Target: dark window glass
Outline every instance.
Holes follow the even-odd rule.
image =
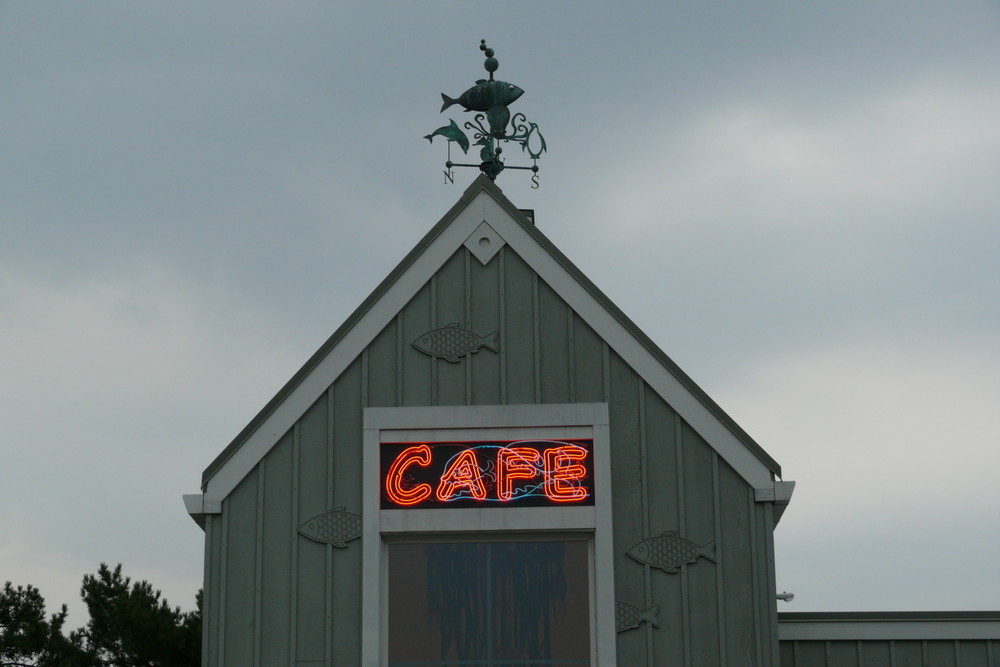
[[[526,541],[522,542],[394,543],[388,546],[388,637],[389,665],[393,667],[425,667],[451,665],[467,667],[590,665],[590,629],[588,547],[585,541]]]

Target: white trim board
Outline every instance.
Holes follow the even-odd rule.
[[[780,641],[801,641],[910,640],[971,640],[1000,639],[1000,620],[982,619],[961,619],[881,620],[869,619],[792,621],[779,619],[778,634]]]
[[[621,322],[520,225],[487,190],[481,189],[429,244],[425,249],[333,348],[217,470],[205,484],[205,502],[218,502],[225,498],[377,335],[484,222],[507,244],[653,389],[732,467],[754,488],[760,490],[774,488],[773,474],[706,405],[694,395],[635,338]]]
[[[449,406],[364,409],[362,527],[362,610],[362,657],[365,667],[384,667],[386,663],[387,628],[384,622],[388,603],[386,540],[413,534],[472,538],[502,535],[536,535],[545,539],[559,534],[585,536],[591,543],[591,653],[593,665],[614,665],[616,652],[613,534],[610,441],[608,406],[602,403],[497,406]],[[377,453],[382,442],[393,442],[396,433],[426,431],[425,441],[458,439],[447,437],[449,429],[466,436],[473,430],[485,441],[506,439],[516,433],[519,437],[535,425],[544,437],[559,437],[559,431],[593,441],[595,505],[582,507],[397,510],[383,510],[380,506],[380,457]]]

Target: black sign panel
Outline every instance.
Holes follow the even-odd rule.
[[[381,508],[386,509],[461,507],[557,506],[594,504],[593,445],[591,440],[524,440],[507,442],[382,443],[381,448]]]

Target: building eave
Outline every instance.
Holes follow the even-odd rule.
[[[1000,611],[952,611],[884,612],[803,612],[778,614],[779,639],[783,641],[934,640],[967,640],[1000,639]]]

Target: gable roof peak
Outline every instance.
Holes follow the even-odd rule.
[[[781,477],[781,467],[612,302],[520,211],[486,175],[480,175],[467,187],[461,197],[229,445],[205,470],[202,481],[206,500],[219,501],[245,476],[399,311],[460,247],[478,239],[484,223],[520,256],[620,357],[672,406],[754,489],[773,488],[775,476]]]

